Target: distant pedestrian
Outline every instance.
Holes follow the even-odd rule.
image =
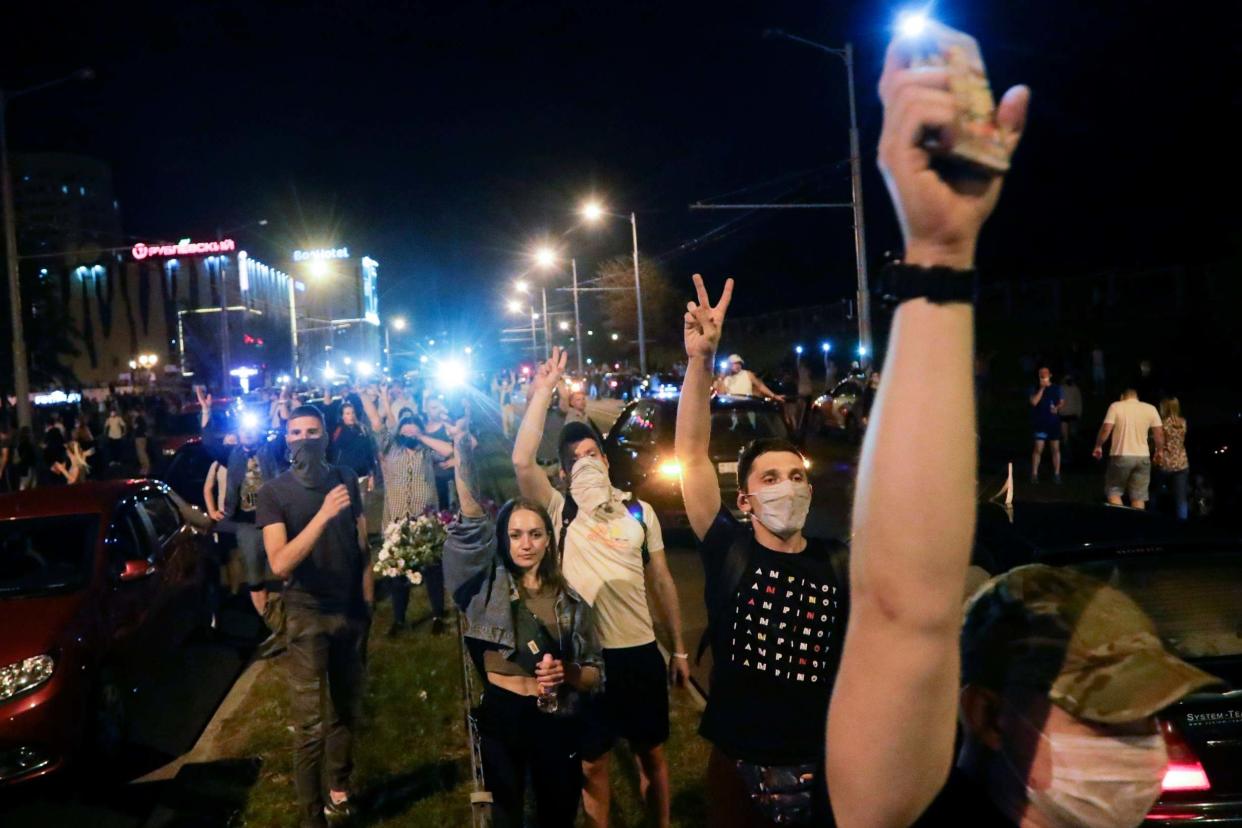
[[[1104,352],[1098,345],[1092,349],[1091,356],[1092,380],[1093,390],[1097,395],[1103,392],[1106,380]]]
[[[115,405],[111,409],[104,425],[105,436],[107,441],[107,463],[123,463],[126,436],[128,428]]]
[[[1166,397],[1160,403],[1160,418],[1162,422],[1164,441],[1163,447],[1155,455],[1154,460],[1157,472],[1158,491],[1170,493],[1173,499],[1176,517],[1184,522],[1189,517],[1189,462],[1185,447],[1187,424],[1181,413],[1179,400],[1175,397]]]
[[[1041,461],[1045,446],[1049,447],[1053,467],[1054,481],[1059,484],[1061,480],[1061,460],[1060,445],[1061,431],[1060,412],[1064,404],[1060,386],[1052,383],[1051,370],[1047,367],[1041,367],[1038,372],[1038,384],[1029,394],[1029,400],[1033,433],[1033,448],[1030,481],[1037,484]]]
[[[764,384],[762,380],[745,366],[744,359],[736,353],[729,356],[727,364],[727,370],[717,381],[717,393],[732,396],[761,396],[770,400],[783,401],[783,399]]]
[[[150,472],[150,460],[148,452],[148,425],[144,409],[140,408],[134,411],[132,415],[132,430],[139,475],[146,477]]]
[[[1144,509],[1148,500],[1151,474],[1151,454],[1148,443],[1149,433],[1154,443],[1158,455],[1164,448],[1164,434],[1159,412],[1150,404],[1139,401],[1136,389],[1131,388],[1124,391],[1120,400],[1110,405],[1100,429],[1093,452],[1093,458],[1101,459],[1103,455],[1103,444],[1111,439],[1110,452],[1105,480],[1106,496],[1110,504],[1123,506],[1123,495],[1128,496],[1131,508]]]
[[[590,420],[587,414],[587,394],[579,387],[572,385],[567,381],[563,381],[560,390],[560,408],[564,416],[564,423],[578,422],[590,425]]]

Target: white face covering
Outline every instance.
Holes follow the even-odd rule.
[[[787,480],[767,486],[745,495],[750,500],[754,513],[754,517],[776,536],[783,538],[788,538],[803,528],[808,514],[811,501],[811,491],[808,483]]]
[[[1056,828],[1133,828],[1141,824],[1161,793],[1163,775],[1167,765],[1167,750],[1162,735],[1132,736],[1096,736],[1054,733],[1046,736],[1040,729],[1039,736],[1051,745],[1051,780],[1048,788],[1039,791],[1024,782],[1028,801],[1039,813],[1047,824]],[[1005,761],[1017,772],[1006,756]]]
[[[607,468],[599,457],[582,457],[575,462],[570,473],[570,493],[574,501],[583,512],[603,518],[608,512],[616,511],[613,507],[621,502],[625,495],[611,486]]]

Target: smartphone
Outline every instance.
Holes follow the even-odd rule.
[[[920,34],[911,38],[912,67],[934,67],[946,69],[949,75],[949,89],[957,102],[957,116],[954,130],[955,138],[950,145],[944,140],[940,130],[930,129],[923,137],[921,144],[932,153],[996,172],[1005,172],[1009,169],[1010,155],[995,123],[995,104],[977,41],[969,35],[929,19]]]

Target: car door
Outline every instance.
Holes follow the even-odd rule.
[[[177,506],[168,495],[158,488],[142,490],[136,497],[136,509],[147,525],[151,540],[156,551],[157,565],[162,572],[155,601],[160,618],[160,634],[165,643],[179,643],[193,628],[203,607],[202,584],[202,560],[197,536],[184,522]]]
[[[160,586],[161,574],[153,542],[144,520],[132,502],[127,500],[115,509],[105,536],[109,585],[104,615],[113,653],[122,657],[142,652],[145,648],[144,632],[148,627],[148,621],[155,609]]]

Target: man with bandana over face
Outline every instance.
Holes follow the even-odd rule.
[[[292,467],[263,485],[258,494],[257,524],[262,530],[267,557],[274,573],[286,582],[288,669],[295,735],[294,778],[302,826],[324,826],[328,818],[350,818],[355,812],[349,797],[353,736],[360,714],[363,687],[365,635],[374,599],[364,511],[356,474],[349,468],[327,463],[328,438],[321,412],[306,404],[291,411],[286,438]],[[329,797],[324,798],[322,784],[326,776]]]
[[[822,825],[831,819],[823,793],[823,725],[838,663],[846,615],[846,563],[843,545],[805,537],[802,532],[812,499],[805,461],[797,446],[783,439],[767,438],[752,441],[739,458],[737,508],[751,517],[748,525],[737,520],[721,499],[717,470],[709,455],[712,368],[733,286],[730,278],[718,303],[711,306],[701,275],[693,276],[698,300],[689,304],[683,329],[688,365],[678,408],[674,451],[682,469],[683,498],[690,526],[700,540],[713,660],[711,690],[699,732],[714,745],[708,766],[707,824],[717,826]]]
[[[584,709],[584,808],[587,826],[607,826],[610,803],[608,756],[617,739],[625,737],[638,762],[640,789],[652,825],[668,826],[670,801],[667,763],[663,748],[669,732],[668,681],[683,687],[690,672],[682,634],[677,591],[666,561],[660,525],[652,507],[611,486],[607,460],[597,432],[586,423],[569,423],[558,439],[562,475],[568,480],[568,496],[556,491],[535,459],[552,396],[565,367],[567,354],[554,347],[550,360],[540,366],[531,384],[526,411],[514,444],[513,457],[521,494],[545,507],[553,519],[564,578],[591,607],[602,645],[606,680],[603,692]],[[673,647],[667,671],[656,641],[648,599],[649,591],[655,599]]]

